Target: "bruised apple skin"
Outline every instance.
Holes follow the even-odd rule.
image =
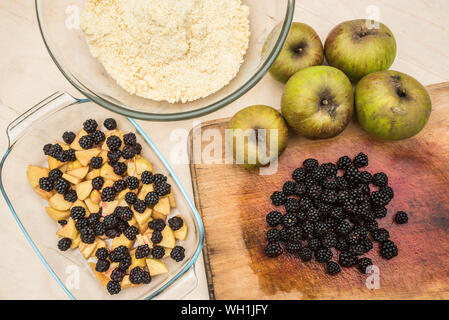
[[[302,69],[312,66],[321,65],[324,59],[324,52],[322,43],[320,38],[313,28],[306,24],[294,22],[291,27],[285,43],[278,57],[270,69],[270,74],[277,80],[281,82],[286,83],[291,76]],[[271,32],[273,33],[277,33],[278,26]],[[269,35],[268,39],[273,39],[273,35]],[[266,48],[270,40],[267,40],[265,46]]]
[[[379,22],[362,19],[357,20],[347,21],[336,26],[329,34],[325,42],[324,48],[326,59],[328,64],[341,70],[350,78],[352,82],[357,82],[366,75],[375,72],[389,69],[395,60],[397,48],[396,41],[390,29],[385,25]]]
[[[327,66],[313,66],[300,71],[290,78],[286,85],[282,96],[281,105],[283,115],[290,127],[297,133],[311,139],[323,139],[335,137],[343,131],[347,126],[353,114],[354,108],[354,101],[353,88],[351,82],[343,72],[335,68]]]
[[[355,96],[357,117],[359,122],[364,129],[375,137],[386,140],[400,140],[409,138],[419,133],[425,126],[430,116],[432,108],[431,100],[424,86],[411,76],[400,72],[388,70],[374,73],[368,75],[361,80],[356,87]]]

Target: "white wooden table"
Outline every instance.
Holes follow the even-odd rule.
[[[388,25],[394,33],[398,43],[398,57],[392,68],[412,75],[425,84],[449,81],[449,1],[441,0],[297,0],[295,20],[312,25],[324,40],[327,34],[334,25],[344,20],[379,16],[380,20]],[[30,107],[57,90],[65,90],[79,97],[79,93],[65,80],[51,60],[42,42],[37,25],[34,8],[34,0],[2,0],[0,4],[0,126],[3,132],[10,122]],[[3,199],[0,197],[0,281],[0,299],[67,299],[65,295],[36,256],[19,229]],[[278,108],[282,86],[267,75],[259,84],[242,98],[225,108],[201,119],[203,121],[231,116],[238,110],[253,104],[266,104]],[[179,141],[165,141],[173,129],[183,128],[189,131],[193,124],[193,120],[173,123],[148,123],[140,122],[167,157],[173,145]],[[195,299],[207,299],[208,295],[203,263],[201,256],[197,264],[199,280],[198,287],[187,297]],[[190,174],[188,165],[174,165],[175,170],[186,187],[191,192]],[[7,147],[6,135],[2,133],[0,137],[0,149],[4,151]]]

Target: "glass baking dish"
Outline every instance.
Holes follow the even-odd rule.
[[[132,119],[121,116],[102,108],[86,99],[79,100],[64,92],[57,92],[26,112],[11,123],[7,129],[9,144],[8,148],[0,163],[0,189],[13,215],[30,244],[50,273],[71,299],[149,299],[153,298],[180,299],[196,287],[197,281],[194,268],[194,264],[202,250],[204,235],[204,228],[198,212],[173,170],[158,149],[137,123]],[[57,249],[57,236],[58,224],[45,213],[46,201],[34,192],[27,182],[26,171],[28,164],[46,166],[46,158],[41,150],[44,144],[60,141],[62,133],[68,130],[76,132],[80,130],[83,121],[91,117],[100,123],[109,116],[115,118],[120,129],[127,132],[135,132],[143,147],[142,155],[152,163],[156,171],[166,175],[173,189],[177,206],[171,213],[182,215],[188,226],[188,235],[185,241],[181,242],[185,249],[185,259],[178,264],[169,258],[164,260],[170,273],[154,276],[150,284],[122,290],[120,294],[111,297],[97,279],[78,250],[69,250],[63,253]]]

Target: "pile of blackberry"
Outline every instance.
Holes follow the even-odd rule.
[[[383,171],[373,175],[361,168],[368,166],[368,156],[360,152],[353,160],[347,156],[342,157],[335,163],[320,163],[315,159],[306,159],[301,167],[294,170],[291,181],[285,182],[281,191],[275,191],[271,196],[272,205],[284,208],[284,214],[278,209],[267,214],[266,221],[271,228],[266,234],[265,256],[276,257],[285,252],[296,256],[305,262],[314,259],[324,265],[325,272],[331,275],[339,273],[342,267],[356,266],[364,274],[372,264],[372,260],[364,256],[374,248],[373,241],[378,242],[380,246],[380,255],[386,259],[391,259],[398,255],[398,249],[387,230],[379,227],[378,221],[387,215],[386,207],[394,197],[394,191],[388,184],[388,177]],[[408,215],[403,211],[399,211],[394,219],[397,224],[408,223]]]

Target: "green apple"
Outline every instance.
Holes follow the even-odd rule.
[[[310,66],[321,65],[324,59],[324,55],[323,46],[319,36],[310,26],[302,23],[294,22],[291,27],[285,43],[279,55],[270,70],[271,75],[277,80],[285,83],[294,74],[298,71]],[[276,33],[279,31],[275,27],[271,33]],[[264,47],[268,45],[269,41],[267,40]],[[272,38],[271,34],[268,39]]]
[[[432,108],[431,100],[425,88],[417,80],[410,76],[396,71],[380,71],[366,76],[357,84],[355,95],[357,117],[362,127],[371,134],[379,138],[389,140],[399,140],[408,138],[414,136],[422,130],[427,122],[430,116]]]
[[[354,104],[353,88],[351,82],[343,72],[335,68],[327,66],[313,66],[300,71],[290,78],[284,89],[281,102],[282,113],[290,127],[291,127],[299,134],[311,139],[321,139],[334,137],[342,132],[348,124],[353,114]]]
[[[389,69],[395,60],[396,54],[396,41],[390,29],[382,23],[369,20],[362,19],[344,22],[338,25],[331,31],[326,40],[324,48],[326,59],[329,65],[333,66],[343,71],[353,82],[357,82],[366,75],[375,72]]]
[[[288,128],[282,116],[278,111],[271,107],[263,105],[254,105],[241,110],[234,115],[229,123],[227,133],[228,144],[232,143],[233,156],[237,164],[242,164],[246,169],[251,169],[266,165],[277,159],[279,155],[283,152],[288,143]]]

